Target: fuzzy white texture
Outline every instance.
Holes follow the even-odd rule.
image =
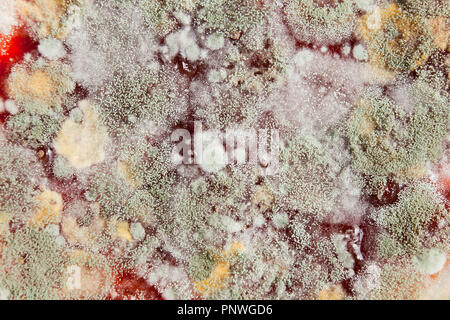
[[[265,110],[270,110],[276,114],[278,118],[289,122],[298,128],[298,132],[315,138],[324,148],[329,159],[331,173],[336,176],[335,181],[336,191],[339,195],[335,200],[333,212],[324,217],[329,223],[359,223],[362,215],[367,204],[361,200],[362,188],[356,174],[348,166],[350,162],[350,155],[344,139],[331,136],[328,130],[339,125],[347,119],[354,105],[358,103],[366,86],[378,84],[379,80],[368,71],[366,64],[348,59],[340,59],[329,54],[324,54],[308,49],[303,49],[292,54],[290,70],[285,86],[273,92],[262,104]]]
[[[50,224],[45,227],[44,231],[51,235],[55,237],[59,235],[60,231],[59,230],[59,226],[55,224]]]
[[[242,224],[236,221],[230,217],[228,216],[221,216],[221,222],[224,230],[230,233],[235,233],[241,231],[243,227]]]
[[[261,227],[265,224],[265,220],[264,216],[260,215],[257,215],[253,220],[253,224],[256,228],[260,228]]]
[[[299,51],[294,57],[294,62],[296,66],[300,68],[305,66],[313,60],[314,56],[313,52],[307,49],[306,49]]]
[[[10,291],[8,289],[4,288],[0,288],[0,300],[8,300],[10,293]]]
[[[165,299],[180,299],[179,293],[186,293],[190,291],[191,284],[185,271],[181,267],[177,267],[171,266],[167,264],[160,264],[162,265],[155,266],[151,269],[146,279],[149,284],[157,287],[160,291]],[[187,298],[184,295],[183,298]]]
[[[315,135],[324,128],[326,128],[345,120],[354,104],[357,103],[365,85],[374,83],[376,79],[370,76],[364,64],[335,58],[327,54],[323,54],[307,49],[303,49],[292,55],[292,71],[286,82],[286,86],[274,93],[265,103],[267,109],[272,109],[282,118],[292,122],[296,122],[301,126],[303,131],[308,131]]]
[[[206,42],[206,46],[210,49],[212,50],[216,50],[221,49],[224,45],[224,39],[223,35],[216,33],[209,35]]]
[[[209,82],[214,83],[218,83],[222,81],[226,78],[227,74],[225,69],[221,68],[222,69],[216,70],[214,69],[209,71],[207,77]]]
[[[272,219],[275,228],[280,229],[286,227],[289,222],[289,218],[286,212],[280,212],[278,213],[273,214]]]
[[[396,105],[406,112],[406,114],[412,114],[415,110],[415,103],[413,98],[411,95],[411,89],[408,85],[404,85],[400,84],[399,85],[393,88],[390,92],[390,93],[389,97],[392,98]]]
[[[355,2],[358,8],[362,10],[367,11],[373,7],[373,0],[355,0]]]
[[[68,6],[67,11],[67,17],[65,23],[65,27],[66,27],[68,31],[70,31],[78,29],[82,26],[82,14],[83,10],[89,9],[89,5],[92,5],[91,0],[86,0],[88,1],[84,2],[82,6],[80,6],[72,4]]]
[[[62,58],[66,55],[66,52],[64,47],[61,41],[53,38],[49,38],[47,39],[43,39],[41,40],[39,46],[38,44],[38,49],[41,54],[41,55],[50,60],[56,60]]]
[[[140,241],[141,240],[145,237],[145,230],[142,225],[138,222],[136,223],[132,223],[130,226],[130,232],[133,238]]]
[[[227,162],[227,157],[225,149],[223,145],[222,140],[216,132],[212,131],[206,131],[199,135],[198,134],[198,138],[201,138],[202,146],[202,153],[199,165],[200,165],[201,169],[207,172],[217,172],[221,170],[226,166]]]
[[[199,59],[201,54],[200,48],[197,44],[194,33],[192,32],[190,27],[185,27],[185,28],[177,32],[171,34],[166,38],[166,42],[168,50],[168,57],[171,59],[179,53],[185,58],[191,61],[195,61]]]
[[[354,46],[353,51],[353,57],[358,60],[363,61],[367,61],[368,59],[368,53],[367,51],[362,44],[357,44],[359,45]]]
[[[17,114],[19,112],[19,108],[16,103],[12,100],[6,100],[4,104],[5,108],[5,110],[9,113],[13,115]]]
[[[81,123],[83,119],[83,112],[79,107],[75,107],[77,108],[72,109],[69,114],[70,119],[74,122]]]
[[[336,252],[337,255],[339,259],[343,264],[344,267],[349,269],[350,272],[353,276],[354,270],[353,271],[354,264],[354,259],[350,252],[348,251],[347,246],[347,242],[344,235],[340,234],[336,234],[332,235],[332,240],[334,244]]]
[[[370,299],[370,294],[372,291],[377,289],[380,285],[381,271],[380,267],[373,263],[365,266],[363,271],[357,278],[354,283],[354,289],[359,299]]]
[[[75,11],[71,17],[73,21],[72,31],[65,43],[70,47],[70,59],[73,71],[73,78],[88,88],[98,89],[107,81],[114,77],[114,74],[125,71],[129,73],[138,72],[143,70],[154,70],[154,60],[158,47],[153,35],[147,31],[142,13],[130,3],[117,10],[111,2],[105,2],[100,8],[96,6],[89,7],[89,10]],[[110,32],[116,29],[118,25],[127,27],[121,32]]]
[[[431,275],[437,273],[443,269],[447,260],[446,253],[441,250],[432,248],[434,249],[427,249],[422,252],[414,257],[413,260],[415,264],[417,269],[422,273]]]
[[[77,32],[72,34],[68,39],[69,42],[72,48],[72,53],[70,57],[72,64],[73,74],[73,78],[88,87],[94,87],[99,86],[109,77],[108,70],[106,61],[106,57],[101,54],[99,50],[97,50],[91,46],[87,30],[84,32]]]
[[[12,31],[13,27],[17,25],[18,23],[15,4],[15,0],[1,0],[0,3],[0,33],[4,34],[8,34]]]
[[[182,24],[186,26],[191,24],[191,17],[187,14],[181,11],[177,11],[179,12],[175,12],[174,16],[176,17],[178,21],[182,23]]]
[[[339,197],[337,197],[337,202],[335,208],[335,213],[329,217],[331,223],[359,223],[364,211],[366,204],[361,199],[362,192],[361,187],[357,182],[355,176],[350,167],[344,167],[341,174],[338,176],[337,183],[339,187]],[[341,154],[345,156],[345,153]]]
[[[351,47],[347,44],[343,46],[341,52],[342,50],[342,54],[345,56],[348,56],[349,55],[351,51]]]

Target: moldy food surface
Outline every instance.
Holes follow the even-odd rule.
[[[0,0],[0,299],[449,299],[450,199],[449,128],[450,94],[449,1],[429,0]],[[255,160],[242,143],[252,138],[257,152]],[[235,133],[231,152],[225,137]],[[186,144],[174,152],[182,137]]]

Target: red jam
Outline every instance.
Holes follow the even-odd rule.
[[[0,96],[6,99],[6,95],[4,83],[10,72],[12,66],[23,58],[26,53],[36,49],[37,47],[37,42],[30,38],[30,37],[23,28],[16,28],[9,34],[0,34]]]

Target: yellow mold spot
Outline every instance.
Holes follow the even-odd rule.
[[[49,105],[51,103],[53,83],[49,75],[45,72],[41,70],[38,70],[33,73],[29,74],[24,70],[21,70],[17,72],[16,76],[10,84],[10,89],[17,95],[27,95],[34,98],[42,100],[45,104]]]
[[[358,26],[358,31],[364,40],[372,39],[375,35],[382,27],[388,20],[394,18],[401,13],[401,9],[395,4],[390,4],[383,8],[375,7],[372,11],[365,15],[361,16]]]
[[[134,241],[129,228],[129,223],[126,221],[120,221],[122,222],[117,222],[116,231],[116,236],[121,239],[124,240],[132,242]]]
[[[9,222],[11,217],[8,215],[4,213],[0,213],[0,236],[4,234],[5,234],[6,230],[7,232]]]
[[[450,30],[449,25],[448,18],[442,17],[436,17],[438,18],[431,19],[429,20],[429,24],[432,31],[433,36],[436,47],[440,49],[445,51],[447,49],[448,45],[448,40],[450,36]]]
[[[330,287],[323,290],[319,292],[317,299],[320,300],[344,300],[346,295],[341,285],[334,285]]]
[[[208,296],[221,289],[224,285],[225,281],[230,275],[229,271],[230,271],[229,259],[241,252],[243,252],[245,249],[244,245],[240,242],[233,242],[229,248],[213,258],[216,262],[216,264],[209,277],[199,282],[195,282],[194,285],[198,293],[204,296]]]
[[[389,23],[393,23],[401,36],[388,42],[388,45],[393,52],[402,52],[406,49],[399,43],[412,42],[417,38],[422,30],[427,27],[418,23],[416,17],[405,12],[395,4],[389,4],[382,8],[376,7],[370,12],[359,19],[358,26],[358,35],[367,43],[372,43],[380,32],[384,32],[383,28],[385,28]],[[382,69],[387,69],[380,55],[376,50],[369,48],[369,57],[370,63]],[[411,68],[413,70],[421,65],[428,59],[428,55],[422,54]],[[389,72],[385,74],[389,77]]]
[[[61,214],[63,203],[62,196],[58,193],[50,190],[46,190],[36,196],[37,207],[33,213],[30,221],[30,225],[36,227],[41,228],[49,224],[55,223],[59,223],[61,220]]]
[[[30,74],[23,69],[13,72],[8,84],[11,96],[26,96],[31,99],[36,99],[49,108],[52,102],[53,90],[53,82],[49,74],[48,74],[42,70],[38,70]]]
[[[132,236],[130,232],[130,227],[128,222],[126,221],[119,221],[115,218],[111,218],[107,223],[107,230],[108,234],[113,238],[111,239],[117,239],[130,242],[134,242],[134,238]]]
[[[30,1],[24,0],[16,0],[16,6],[21,17],[26,20],[30,20],[38,23],[38,28],[36,31],[41,39],[53,35],[57,36],[58,38],[62,38],[66,36],[66,32],[61,29],[62,24],[61,22],[62,18],[65,13],[64,4],[65,1],[61,0],[34,0]]]
[[[64,122],[60,131],[54,142],[56,152],[66,158],[73,167],[77,169],[82,169],[101,162],[105,159],[105,154],[104,147],[106,140],[106,129],[99,124],[97,115],[88,101],[84,100],[78,104],[84,115],[82,123],[77,123],[70,119],[68,119]]]
[[[137,177],[133,173],[129,163],[127,161],[123,160],[119,160],[117,163],[117,168],[119,173],[124,179],[128,185],[134,188],[136,188],[142,185],[143,181]]]
[[[233,256],[239,253],[244,251],[245,249],[245,248],[242,242],[233,242],[229,249],[224,252],[224,256],[229,257],[229,256]]]
[[[74,82],[69,78],[70,68],[66,65],[56,61],[53,61],[44,66],[39,65],[26,66],[28,65],[19,65],[14,67],[8,79],[7,86],[9,95],[20,104],[28,111],[35,113],[44,114],[50,113],[52,108],[59,109],[62,104],[63,96],[74,88]]]

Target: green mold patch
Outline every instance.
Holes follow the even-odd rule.
[[[196,180],[191,187],[187,180],[185,186],[178,185],[171,190],[173,194],[170,214],[159,214],[158,219],[162,232],[171,238],[173,242],[188,252],[195,252],[205,247],[211,247],[222,246],[227,236],[239,231],[246,219],[241,215],[246,207],[246,202],[250,195],[256,177],[251,174],[245,174],[239,170],[233,170],[229,173],[220,172],[209,177],[205,182],[205,191],[200,193],[195,188]],[[242,222],[236,221],[240,215]],[[253,218],[249,215],[249,219]]]
[[[324,214],[331,209],[336,195],[335,175],[330,170],[331,161],[324,149],[319,143],[310,137],[300,135],[289,141],[286,147],[280,150],[280,172],[274,177],[267,177],[268,185],[271,191],[275,196],[277,205],[281,208],[285,207],[290,210],[296,210],[303,213],[308,213],[318,215]]]
[[[126,220],[136,220],[146,223],[155,223],[156,212],[162,214],[167,211],[171,195],[171,189],[176,174],[171,170],[170,156],[171,149],[167,144],[152,146],[139,141],[134,144],[127,144],[118,149],[119,159],[114,164],[106,170],[99,171],[90,177],[86,190],[85,196],[88,201],[97,201],[100,205],[100,214],[106,217],[114,217]]]
[[[64,285],[62,282],[62,277],[67,261],[61,248],[50,234],[30,228],[24,227],[9,236],[6,240],[6,245],[2,252],[0,268],[2,269],[0,276],[0,285],[8,289],[12,299],[61,299],[63,295],[61,289]]]
[[[136,144],[135,146],[128,148],[126,160],[129,166],[132,178],[138,185],[136,190],[134,190],[126,200],[124,207],[124,212],[127,217],[134,218],[144,221],[152,221],[157,212],[163,214],[168,208],[171,195],[172,186],[175,180],[175,173],[171,170],[169,161],[170,157],[170,149],[167,145],[159,147],[150,147],[143,144]]]
[[[353,0],[334,1],[330,4],[317,3],[313,0],[291,0],[286,2],[284,8],[287,18],[288,23],[294,32],[295,37],[300,41],[310,43],[338,43],[351,36],[355,26],[354,22],[356,19],[356,6]]]
[[[381,2],[354,0],[116,0],[112,1],[38,0],[30,3],[26,28],[40,45],[9,69],[0,109],[0,299],[148,299],[152,298],[187,299],[394,299],[419,298],[430,283],[425,276],[436,275],[444,268],[450,241],[447,190],[449,107],[445,24],[449,6],[442,1],[424,2],[412,0]],[[257,149],[278,158],[276,171],[264,170],[266,158],[259,161],[221,163],[223,133],[233,131],[242,141],[253,129],[259,138]],[[201,121],[205,136],[203,150],[208,159],[199,164],[174,163],[174,130],[183,128],[192,133],[192,123]],[[77,169],[56,143],[57,156],[51,153],[55,136],[67,141],[62,144],[74,158],[97,156],[84,144],[91,142],[101,145],[99,160]],[[261,128],[278,131],[279,154],[262,144]],[[37,230],[32,224],[38,220],[48,221]],[[81,271],[81,288],[73,279]],[[88,100],[94,116],[84,108]],[[60,52],[54,52],[51,43],[58,44]],[[238,146],[237,156],[248,154]],[[91,134],[101,130],[101,139]],[[54,10],[44,5],[54,3]],[[272,148],[276,138],[269,138]]]
[[[25,112],[9,117],[7,124],[9,139],[15,142],[20,143],[32,148],[37,149],[49,145],[58,132],[61,126],[63,120],[63,116],[59,114],[55,115],[46,115],[32,114]]]
[[[286,293],[286,286],[289,282],[290,276],[288,271],[290,263],[288,249],[285,243],[276,241],[271,234],[266,240],[267,246],[252,247],[235,256],[229,261],[230,269],[230,277],[226,279],[222,290],[211,296],[212,299],[235,299],[244,300],[255,299],[256,297],[266,295],[271,292],[274,297],[281,298],[288,296]],[[261,241],[257,235],[254,240]]]
[[[265,15],[264,12],[264,8],[260,1],[250,0],[224,0],[208,0],[204,1],[199,1],[200,8],[198,12],[198,21],[205,26],[207,30],[212,31],[221,32],[226,36],[232,38],[239,38],[240,34],[246,31],[250,28],[262,22]]]
[[[177,22],[172,13],[176,10],[180,10],[184,7],[183,5],[183,1],[170,1],[148,0],[138,0],[138,5],[142,11],[145,19],[145,21],[150,30],[159,35],[164,36],[168,35],[171,32],[177,28]],[[189,8],[187,3],[190,1],[185,1],[186,5],[185,7]]]
[[[388,177],[393,177],[399,181],[420,178],[424,173],[428,161],[435,161],[443,155],[443,142],[447,134],[449,114],[447,106],[448,102],[448,95],[441,95],[426,85],[419,83],[413,89],[417,90],[414,95],[417,99],[412,111],[408,112],[398,106],[390,99],[374,91],[368,91],[352,113],[347,124],[347,135],[353,160],[352,165],[355,169],[368,178],[369,182],[369,193],[374,193],[381,197],[382,189],[386,183]]]
[[[206,253],[202,253],[194,256],[189,262],[188,272],[192,280],[198,282],[208,278],[208,277],[215,266],[215,263],[210,254]]]
[[[376,289],[371,292],[370,297],[371,299],[386,300],[414,300],[419,298],[421,292],[425,286],[426,282],[426,278],[418,273],[410,263],[401,259],[393,263],[388,263],[382,268],[379,281],[379,284]],[[399,269],[399,265],[403,266]]]
[[[167,125],[171,124],[171,120],[179,113],[185,103],[181,94],[173,88],[178,86],[169,77],[170,72],[166,73],[150,72],[142,71],[144,72],[126,73],[122,73],[106,84],[106,90],[100,94],[97,103],[99,106],[99,112],[102,122],[112,131],[125,131],[125,134],[129,133],[129,129],[134,127],[137,123],[141,123],[151,120],[163,125]]]
[[[420,182],[407,187],[400,192],[398,201],[392,205],[375,211],[372,215],[376,225],[388,234],[382,234],[377,244],[379,254],[382,256],[393,256],[403,253],[410,255],[416,254],[425,248],[440,247],[448,251],[450,237],[450,233],[448,212],[444,204],[444,200],[439,197],[437,192],[433,186],[428,184]]]
[[[363,32],[363,38],[366,43],[371,61],[375,62],[385,68],[396,71],[403,72],[414,70],[425,62],[432,52],[434,45],[431,31],[429,27],[428,22],[425,18],[410,13],[400,9],[393,5],[382,10],[381,16],[379,18],[380,27],[374,30],[367,31]]]

